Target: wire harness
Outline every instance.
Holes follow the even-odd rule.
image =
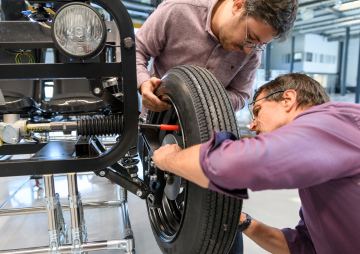
[[[2,49],[7,53],[15,55],[15,63],[19,64],[23,64],[23,62],[21,56],[24,55],[28,57],[29,58],[29,62],[27,63],[35,63],[35,59],[34,58],[30,53],[32,51],[28,50],[16,50]]]

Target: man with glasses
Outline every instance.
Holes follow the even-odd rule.
[[[233,134],[228,132],[214,132],[213,137],[208,142],[182,150],[176,145],[167,145],[154,152],[153,160],[158,167],[187,179],[201,186],[238,198],[247,198],[241,190],[249,188],[254,191],[270,189],[299,189],[301,204],[299,224],[294,229],[288,228],[278,229],[267,226],[243,213],[240,218],[239,229],[260,246],[271,253],[316,254],[358,253],[360,249],[360,218],[360,104],[331,102],[322,86],[316,81],[304,74],[292,73],[281,76],[259,88],[256,92],[250,105],[253,119],[250,127],[258,135],[250,139],[237,140]]]
[[[261,60],[261,54],[265,49],[267,44],[277,37],[281,41],[285,41],[296,19],[297,7],[297,0],[260,1],[254,0],[165,0],[147,20],[142,27],[136,34],[137,64],[137,74],[138,88],[142,96],[143,105],[148,109],[159,112],[168,109],[170,105],[158,99],[153,93],[161,81],[160,79],[170,68],[181,65],[195,65],[207,68],[215,75],[224,86],[236,111],[244,107],[245,103],[249,98],[255,76]],[[149,75],[147,67],[150,57],[154,58]]]

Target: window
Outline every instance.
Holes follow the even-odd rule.
[[[306,61],[308,62],[312,62],[313,57],[313,53],[306,53]]]
[[[53,96],[54,84],[52,81],[48,81],[44,82],[44,85],[45,101],[49,101]]]
[[[301,62],[302,60],[302,52],[296,52],[298,53],[294,53],[294,62]]]
[[[324,55],[322,54],[320,54],[320,63],[323,63],[324,61]]]

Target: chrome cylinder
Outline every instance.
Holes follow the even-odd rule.
[[[0,209],[0,216],[6,216],[21,215],[30,214],[45,213],[46,211],[46,207],[26,207],[24,208],[20,208],[4,209]],[[120,207],[122,201],[118,200],[113,200],[115,201],[103,201],[97,202],[83,203],[82,205],[84,210],[85,209],[92,209],[105,208]],[[69,205],[61,205],[62,211],[70,211],[70,209]]]
[[[58,227],[57,222],[56,199],[55,194],[54,180],[53,175],[45,175],[43,176],[44,180],[45,196],[46,203],[46,207],[48,222],[48,229],[49,231],[53,231],[57,230]]]
[[[77,122],[75,121],[70,121],[68,122],[54,122],[48,123],[32,124],[28,124],[26,125],[27,131],[40,132],[62,131],[68,131],[77,130]]]
[[[81,246],[84,251],[92,251],[105,250],[118,249],[122,249],[129,253],[134,249],[134,243],[133,239],[121,239],[117,240],[101,241],[93,242],[89,242]],[[19,249],[9,250],[0,251],[0,254],[49,254],[51,251],[50,247],[44,246],[43,247],[39,247]],[[67,244],[59,247],[59,251],[62,253],[72,253],[72,244]]]
[[[80,213],[78,203],[78,193],[77,178],[77,174],[75,173],[68,173],[67,176],[68,183],[69,201],[70,212],[71,222],[71,227],[72,229],[79,228],[80,226]]]
[[[13,124],[19,120],[20,120],[20,115],[18,114],[4,114],[3,117],[3,122],[9,124]]]

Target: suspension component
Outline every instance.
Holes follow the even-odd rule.
[[[97,117],[82,119],[77,122],[77,127],[78,135],[88,136],[97,135],[112,135],[121,134],[123,131],[123,116],[117,115],[109,115],[111,116],[100,117],[102,118]]]

